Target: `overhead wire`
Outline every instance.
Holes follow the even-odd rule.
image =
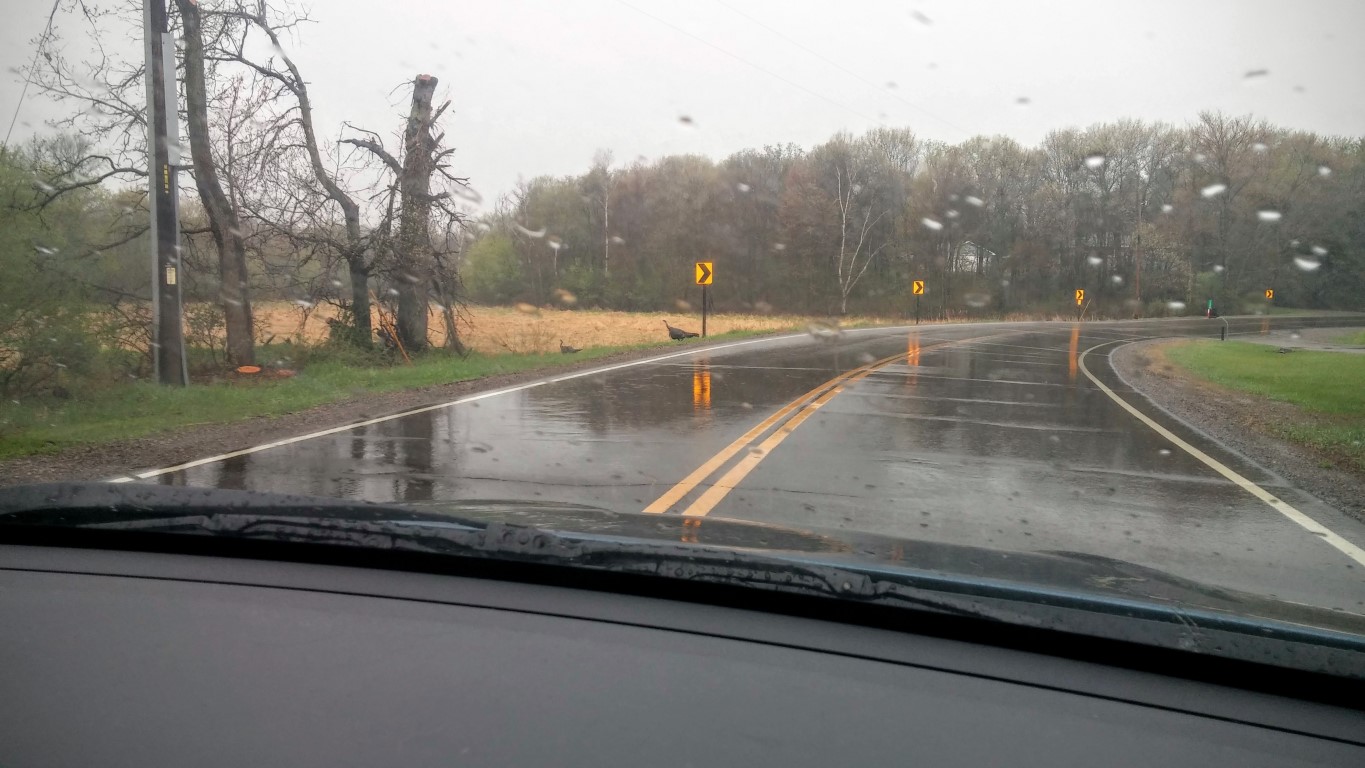
[[[61,0],[54,0],[48,19],[35,51],[34,56],[26,75],[25,80],[2,146],[8,146],[15,125],[26,95],[38,57],[41,53],[50,33],[55,15]]]

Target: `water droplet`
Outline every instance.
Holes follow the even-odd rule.
[[[548,237],[547,243],[548,247],[555,251],[557,251],[564,247],[564,245],[561,239],[555,236]]]
[[[576,295],[565,289],[561,288],[557,288],[554,293],[556,298],[560,303],[571,306],[577,303]]]
[[[864,365],[872,363],[876,360],[875,356],[868,352],[862,352],[857,358],[859,363]]]
[[[1312,245],[1310,251],[1316,256],[1320,257],[1324,257],[1328,255],[1328,251],[1324,247],[1317,245]]]
[[[1049,435],[1048,438],[1049,442],[1054,443],[1060,443],[1060,437],[1056,435]]]
[[[757,457],[761,457],[765,455],[765,451],[761,447],[757,446],[751,446],[748,451],[750,455]]]
[[[1277,222],[1281,220],[1282,216],[1281,212],[1274,210],[1265,209],[1257,211],[1257,218],[1263,222]]]
[[[1290,338],[1292,339],[1296,339],[1296,340],[1301,338],[1301,334],[1299,332],[1295,331],[1290,333]]]
[[[1087,257],[1087,261],[1090,266],[1094,267],[1098,267],[1103,264],[1103,260],[1101,257],[1092,255],[1092,256]]]
[[[1169,457],[1172,452],[1168,449],[1163,448],[1158,450],[1158,455],[1165,457]]]
[[[772,305],[765,301],[760,300],[754,303],[754,310],[763,314],[771,313],[774,309]]]
[[[841,332],[838,327],[832,324],[823,322],[816,321],[808,324],[808,331],[812,337],[818,340],[826,342],[832,342],[840,338]]]
[[[1313,271],[1318,269],[1321,265],[1320,261],[1306,257],[1296,256],[1293,260],[1296,267],[1303,271]]]
[[[1244,75],[1244,79],[1256,79],[1265,77],[1269,75],[1268,69],[1260,69],[1248,70]]]
[[[1170,311],[1177,312],[1183,312],[1186,308],[1186,304],[1182,301],[1175,300],[1167,302],[1167,306]]]
[[[540,238],[544,237],[546,233],[546,229],[542,228],[538,230],[533,230],[526,227],[519,223],[514,223],[515,228],[524,235],[533,238]]]
[[[35,246],[35,250],[42,255],[50,256],[59,253],[57,248],[42,246]]]
[[[678,122],[682,127],[691,128],[695,127],[695,122],[691,116],[685,114],[678,117]]]
[[[343,287],[343,281],[334,278],[329,280],[330,284],[335,288],[339,288]]]
[[[1208,158],[1205,154],[1201,152],[1197,152],[1192,155],[1193,160],[1198,163],[1203,163]]]
[[[885,88],[895,90],[899,85],[894,81],[887,81],[885,84]]]
[[[33,185],[37,190],[46,195],[52,195],[57,191],[55,187],[40,180],[34,180]]]
[[[399,296],[399,291],[394,288],[390,288],[385,291],[386,296],[395,297]]]
[[[911,17],[916,21],[926,26],[932,26],[932,20],[919,10],[911,10]]]
[[[305,309],[309,309],[315,306],[313,302],[303,299],[296,299],[293,303],[298,306]]]
[[[1174,210],[1174,206],[1170,204],[1162,204],[1161,209],[1162,213],[1169,213]]]
[[[746,410],[751,410],[754,406],[748,402],[741,402],[740,407]]]
[[[484,200],[479,192],[468,186],[463,184],[453,184],[452,191],[455,196],[479,206]]]
[[[1104,166],[1107,159],[1104,154],[1098,153],[1093,153],[1085,157],[1084,163],[1088,169],[1096,170]]]
[[[620,245],[625,244],[626,241],[622,237],[618,236],[612,236],[609,241],[613,244]]]
[[[970,306],[976,308],[982,308],[988,306],[991,300],[990,294],[982,292],[970,292],[964,295],[964,301]]]
[[[981,198],[973,196],[968,196],[963,199],[966,203],[975,207],[981,207],[984,205],[984,201]]]
[[[516,311],[526,314],[538,314],[539,312],[538,308],[531,304],[524,302],[519,302],[515,305]]]
[[[1224,265],[1218,264],[1213,266],[1213,271],[1216,273],[1220,273],[1224,271]]]
[[[1268,151],[1268,147],[1265,143],[1261,142],[1255,142],[1251,147],[1254,152],[1260,153],[1264,153]]]
[[[1318,174],[1323,177],[1331,176],[1332,170],[1329,166],[1323,165],[1318,167]]]
[[[1202,188],[1200,192],[1204,198],[1211,198],[1221,194],[1226,191],[1228,185],[1221,183],[1215,183]]]
[[[675,307],[680,311],[685,312],[690,312],[692,309],[692,305],[687,301],[683,299],[676,299],[674,303]]]
[[[928,217],[924,217],[921,222],[923,226],[931,230],[937,231],[943,228],[943,223]]]
[[[954,209],[950,209],[945,212],[945,218],[952,220],[953,219],[957,219],[960,215],[958,211]]]
[[[1121,286],[1124,282],[1124,278],[1120,275],[1116,274],[1111,276],[1111,282],[1116,286]]]
[[[750,185],[746,183],[740,182],[736,184],[736,189],[741,193],[748,193],[751,189]]]
[[[1031,98],[1024,96],[1022,96],[1015,99],[1015,103],[1020,106],[1028,106],[1031,102]]]
[[[784,251],[786,248],[786,244],[779,242],[777,242],[772,245],[773,250],[778,251]]]

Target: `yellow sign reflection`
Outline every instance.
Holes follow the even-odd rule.
[[[1078,370],[1078,354],[1079,334],[1080,330],[1079,326],[1073,326],[1070,337],[1068,366],[1069,370],[1069,381],[1073,383],[1076,381]]]
[[[709,411],[711,404],[711,374],[708,363],[700,361],[694,369],[693,376],[693,398],[694,412]]]
[[[912,387],[917,386],[917,374],[913,369],[920,366],[921,344],[917,334],[911,334],[908,338],[907,344],[906,363],[912,369],[906,378],[907,386]]]
[[[698,517],[689,517],[683,519],[683,531],[679,540],[684,543],[698,543],[698,536],[703,520]]]

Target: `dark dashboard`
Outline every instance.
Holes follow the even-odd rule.
[[[749,606],[680,599],[639,589],[617,591],[446,574],[255,558],[6,545],[0,556],[0,766],[435,765],[1165,765],[1365,765],[1365,717],[1358,708],[1259,689],[1253,678],[1232,685],[1015,648],[987,636],[976,642],[841,621],[839,614],[799,615],[776,596],[754,595]]]

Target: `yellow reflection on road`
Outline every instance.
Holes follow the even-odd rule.
[[[917,374],[913,370],[920,365],[921,345],[918,334],[910,334],[907,343],[906,363],[912,370],[906,377],[907,386],[913,387],[917,385]]]
[[[1070,337],[1068,362],[1069,370],[1069,380],[1072,384],[1076,381],[1078,370],[1078,347],[1080,330],[1079,326],[1073,326]]]
[[[699,362],[693,371],[693,398],[694,412],[709,411],[711,406],[711,374],[708,362]]]

